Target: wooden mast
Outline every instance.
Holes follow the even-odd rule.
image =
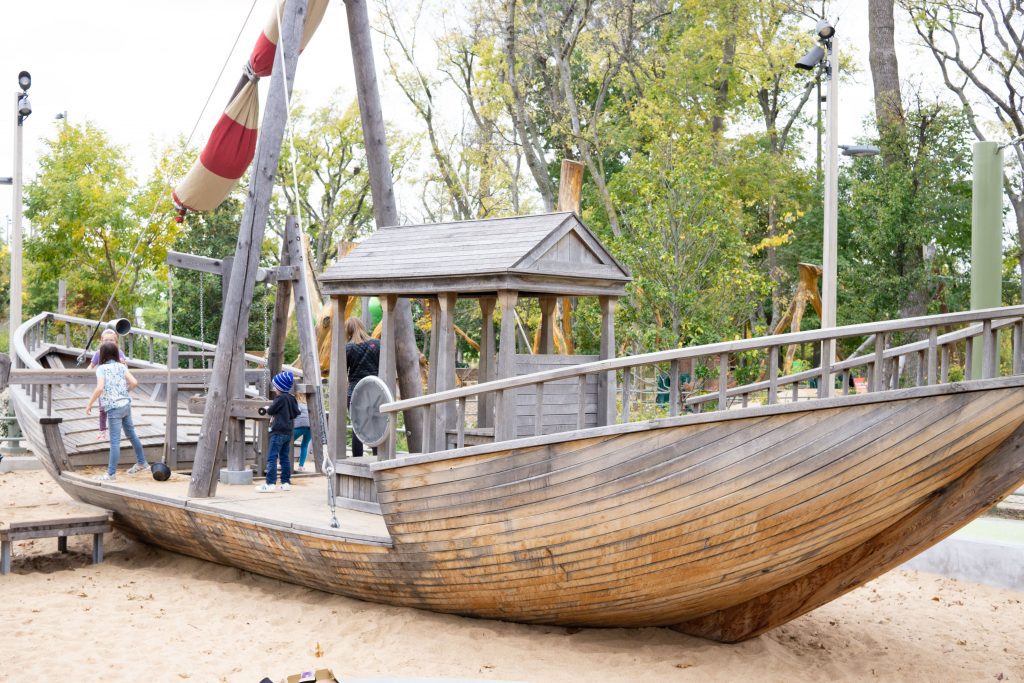
[[[394,226],[399,224],[383,118],[377,85],[370,30],[365,0],[345,0],[356,85],[376,223],[377,227]],[[395,327],[394,334],[399,388],[403,399],[422,395],[419,365],[419,351],[415,343],[410,301],[406,298],[399,297],[394,310]],[[404,413],[404,421],[410,452],[422,452],[426,444],[423,439],[424,417],[421,409],[413,409]]]
[[[236,259],[231,272],[210,385],[189,488],[189,497],[208,497],[215,494],[217,482],[217,463],[223,443],[229,417],[227,407],[235,386],[231,381],[244,366],[244,348],[255,281],[282,141],[287,118],[288,99],[291,93],[306,14],[307,0],[287,0],[283,13],[279,54],[273,72],[245,209],[236,246]]]

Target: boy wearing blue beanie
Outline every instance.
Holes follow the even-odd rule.
[[[265,483],[255,488],[257,492],[270,492],[275,490],[278,461],[280,461],[281,473],[281,485],[279,490],[290,491],[292,437],[295,418],[299,415],[298,402],[291,392],[294,382],[293,372],[285,371],[274,376],[272,381],[273,389],[277,392],[267,412],[271,417],[269,450],[267,456],[267,469]]]

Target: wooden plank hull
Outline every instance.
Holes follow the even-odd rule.
[[[897,396],[840,398],[803,408],[778,406],[697,420],[683,418],[513,442],[385,463],[373,475],[390,540],[357,538],[323,529],[300,528],[287,520],[233,515],[201,502],[100,485],[64,472],[57,481],[75,498],[115,511],[114,524],[137,538],[174,551],[319,589],[366,600],[443,612],[530,623],[616,627],[671,626],[713,639],[735,641],[754,636],[852,589],[933,544],[981,512],[1024,480],[1024,459],[1019,456],[1024,430],[1024,378],[904,391]]]

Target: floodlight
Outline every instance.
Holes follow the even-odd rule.
[[[21,118],[28,117],[32,112],[31,104],[27,95],[23,93],[18,100],[18,113]]]
[[[18,83],[20,87],[23,91],[28,91],[31,85],[31,76],[29,72],[25,71],[21,71],[18,76]]]
[[[822,18],[817,22],[816,29],[816,34],[823,40],[829,40],[835,33],[835,29],[827,19]]]
[[[825,56],[824,48],[816,45],[812,48],[799,60],[795,64],[796,68],[809,71],[814,69],[821,63]]]

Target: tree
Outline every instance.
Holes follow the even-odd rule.
[[[56,139],[46,140],[38,177],[26,186],[26,217],[32,222],[34,233],[26,242],[27,271],[34,274],[27,292],[29,311],[51,306],[56,300],[56,281],[62,278],[68,281],[68,311],[93,318],[101,315],[109,298],[110,306],[107,317],[129,317],[145,299],[153,272],[162,272],[162,262],[177,231],[171,201],[166,191],[170,160],[156,166],[152,178],[142,187],[129,175],[123,150],[112,144],[104,132],[89,123],[61,126]]]
[[[1024,135],[1024,33],[1021,29],[1022,7],[1014,0],[901,0],[901,4],[909,11],[916,31],[937,62],[945,84],[954,94],[963,108],[970,126],[978,140],[986,140],[991,136],[998,140],[1017,139],[1018,143],[1011,147],[1014,160],[1013,171],[1004,175],[1004,185],[1015,215],[1018,245],[1024,244],[1024,148],[1020,141]],[[1024,249],[1018,249],[1022,293],[1024,297]],[[989,126],[978,115],[984,111],[994,113],[995,119]]]
[[[299,105],[292,112],[293,148],[288,145],[283,146],[278,169],[278,183],[285,197],[290,213],[301,214],[305,232],[309,235],[315,272],[322,272],[329,262],[337,257],[338,240],[352,241],[373,231],[373,211],[358,106],[354,102],[343,108],[337,94],[328,104],[309,113]],[[392,133],[389,137],[392,170],[397,177],[405,163],[406,145],[400,135]]]

